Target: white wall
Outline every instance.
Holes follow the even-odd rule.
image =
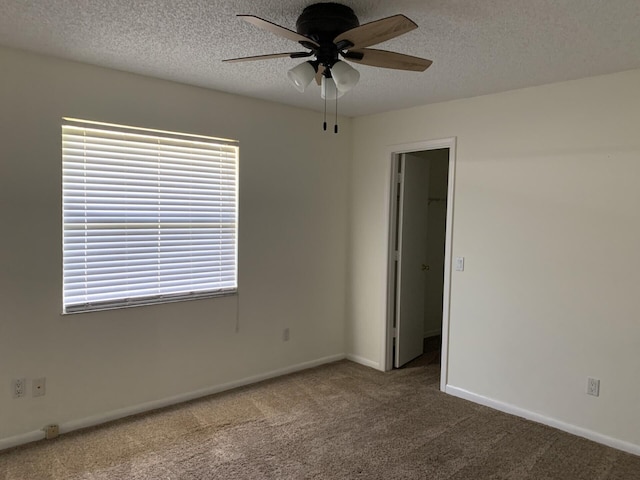
[[[387,219],[390,160],[386,153],[392,145],[457,136],[457,155],[453,220],[453,256],[466,256],[465,272],[452,272],[448,386],[477,398],[485,398],[617,441],[640,451],[640,383],[637,376],[640,369],[640,187],[640,70],[422,107],[355,119],[350,192],[350,265],[347,352],[381,367],[386,288]],[[602,379],[600,398],[585,395],[587,375]]]
[[[347,233],[347,181],[352,121],[342,118],[340,135],[321,131],[321,114],[95,67],[0,48],[0,217],[2,221],[0,254],[0,449],[48,424],[79,425],[86,417],[99,418],[117,411],[169,398],[345,354],[344,342]],[[64,116],[237,139],[240,143],[239,308],[240,331],[236,333],[236,296],[95,313],[61,316],[61,120]],[[11,378],[47,378],[47,392],[45,397],[12,399]],[[290,327],[291,341],[282,342],[283,327]]]

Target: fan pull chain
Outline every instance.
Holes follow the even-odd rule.
[[[336,88],[335,110],[335,116],[334,129],[334,133],[337,134],[338,132],[338,92]]]
[[[326,102],[326,97],[325,95],[324,102],[324,115],[323,130],[326,131],[327,129],[326,113],[327,111],[326,107],[327,101]]]

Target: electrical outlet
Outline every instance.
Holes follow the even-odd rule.
[[[26,378],[17,378],[12,380],[12,386],[13,398],[18,398],[26,396]]]
[[[44,377],[42,378],[34,379],[32,383],[32,396],[35,397],[44,396],[46,392],[46,378]]]
[[[589,395],[595,396],[599,396],[600,383],[600,379],[591,378],[590,376],[587,380],[587,392],[585,392]]]
[[[289,328],[285,328],[283,331],[283,341],[289,341],[290,337],[290,333]]]
[[[45,438],[49,440],[55,438],[59,436],[59,426],[56,424],[47,425],[44,429],[45,434]]]

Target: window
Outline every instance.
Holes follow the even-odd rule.
[[[238,145],[234,142],[204,137],[68,119],[64,119],[62,130],[63,186],[63,306],[65,314],[220,295],[235,292],[237,288],[237,205]]]

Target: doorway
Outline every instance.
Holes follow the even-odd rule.
[[[451,265],[451,232],[453,205],[453,185],[455,161],[455,138],[446,140],[407,145],[393,150],[391,157],[391,178],[390,199],[388,284],[385,370],[401,367],[422,354],[425,346],[440,348],[441,388],[446,385],[448,331],[449,292]]]

